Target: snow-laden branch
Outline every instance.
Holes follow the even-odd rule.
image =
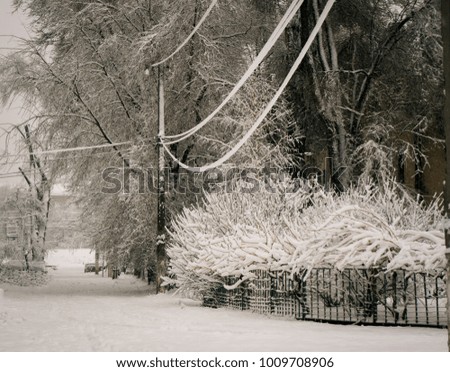
[[[203,206],[184,210],[174,223],[168,250],[171,260],[171,278],[168,283],[174,284],[184,291],[204,291],[219,283],[224,285],[226,277],[233,276],[239,279],[232,287],[238,287],[243,281],[253,278],[253,270],[285,271],[293,274],[308,272],[315,268],[334,268],[340,270],[351,268],[377,268],[384,271],[403,269],[413,272],[431,272],[445,267],[445,248],[441,204],[437,201],[427,206],[417,201],[393,183],[380,188],[368,187],[356,188],[339,195],[321,190],[317,192],[303,188],[289,195],[279,192],[262,191],[253,193],[226,192],[207,195]]]

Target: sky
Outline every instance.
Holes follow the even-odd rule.
[[[14,37],[6,36],[4,35],[14,35],[20,37],[28,37],[28,34],[26,30],[26,18],[23,14],[13,13],[12,0],[0,0],[0,36],[0,55],[3,56],[14,51],[7,48],[14,48],[18,46]],[[15,102],[10,107],[0,108],[0,158],[5,149],[5,145],[4,130],[9,127],[6,123],[20,123],[23,119],[20,113],[20,102]],[[11,177],[5,178],[1,176],[3,174],[17,171],[17,165],[7,166],[0,166],[0,186],[5,185],[14,185],[22,181],[20,177],[10,178]]]

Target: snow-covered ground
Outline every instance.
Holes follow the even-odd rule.
[[[17,287],[0,284],[0,318],[0,351],[212,351],[414,351],[446,351],[447,330],[420,328],[395,328],[348,326],[333,325],[274,318],[250,313],[231,310],[202,308],[196,302],[167,295],[153,295],[145,283],[130,276],[121,275],[118,281],[83,272],[83,263],[93,261],[92,254],[85,250],[72,251],[56,251],[48,257],[48,263],[57,266],[57,270],[50,270],[51,279],[46,287]]]

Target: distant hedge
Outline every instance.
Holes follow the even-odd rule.
[[[24,271],[0,266],[0,284],[5,283],[18,286],[38,286],[45,285],[48,281],[48,275],[44,272],[29,271]]]

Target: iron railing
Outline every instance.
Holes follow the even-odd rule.
[[[213,289],[204,295],[204,305],[212,307],[230,307],[242,310],[249,310],[259,313],[293,317],[297,319],[338,323],[382,325],[401,325],[439,327],[443,328],[447,326],[446,313],[446,278],[445,271],[437,272],[433,275],[409,272],[402,270],[388,272],[373,269],[347,269],[340,271],[333,269],[314,269],[309,274],[305,272],[295,275],[285,272],[254,271],[255,278],[245,282],[233,290],[227,290],[222,286]],[[224,284],[233,285],[239,278],[227,277]]]

